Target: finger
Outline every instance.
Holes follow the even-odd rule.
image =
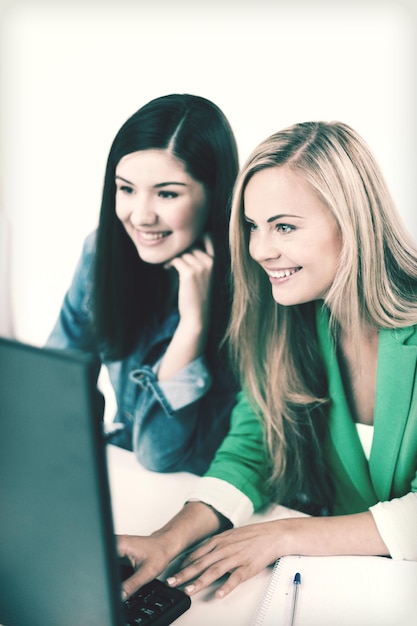
[[[213,261],[206,253],[196,249],[193,253],[188,252],[179,257],[174,258],[170,263],[170,266],[175,268],[179,273],[189,270],[197,271],[202,270],[206,271],[211,269]]]
[[[187,252],[188,257],[188,261],[185,255],[173,258],[170,262],[170,268],[174,268],[178,273],[179,275],[184,274],[189,271],[192,270],[195,265],[192,261],[192,256]]]
[[[194,248],[191,252],[192,257],[203,261],[210,261],[211,264],[213,261],[213,255],[208,253],[206,250],[202,250],[198,248]]]
[[[196,260],[204,262],[206,266],[208,261],[212,262],[213,256],[206,251],[199,248],[192,248],[178,257],[192,263]]]
[[[206,251],[209,256],[213,257],[215,256],[215,252],[212,238],[210,234],[206,233],[203,238],[203,240],[204,246]]]
[[[195,266],[196,263],[201,264],[201,262],[207,261],[210,257],[203,251],[196,248],[192,250],[188,251],[179,257],[178,258],[182,260],[186,263],[191,266]]]
[[[218,557],[210,564],[210,559],[202,559],[191,565],[183,569],[167,580],[168,584],[172,586],[176,586],[183,585],[189,581],[193,581],[184,588],[188,595],[193,595],[209,585],[234,569],[235,565],[230,558],[220,559]]]
[[[239,568],[231,573],[227,580],[216,590],[215,595],[218,598],[223,598],[229,594],[242,582],[250,577],[249,575],[244,575],[243,568]]]
[[[233,570],[226,561],[221,563],[217,563],[209,568],[200,576],[187,585],[183,590],[190,596],[195,594],[214,582],[227,576],[227,580],[215,591],[215,597],[222,598],[229,594],[240,584],[255,575],[247,566],[240,566]]]
[[[142,586],[154,578],[154,576],[146,576],[142,570],[137,570],[133,575],[125,580],[122,584],[122,599],[124,600],[140,589]]]
[[[189,596],[193,595],[207,587],[211,584],[227,575],[229,577],[231,569],[228,559],[223,561],[217,562],[204,571],[201,575],[196,578],[189,584],[185,586],[184,590]],[[219,597],[223,597],[224,593],[221,593]],[[236,580],[235,587],[238,583],[238,580]],[[232,586],[229,591],[230,592],[234,587]]]
[[[118,555],[122,558],[127,558],[131,563],[132,561],[129,553],[131,546],[131,538],[127,535],[117,535],[116,538],[116,547]]]
[[[143,560],[140,565],[136,565],[137,569],[132,575],[124,580],[122,584],[122,597],[124,599],[134,593],[145,584],[149,582],[161,574],[166,565],[157,568],[154,563]]]
[[[193,258],[189,250],[188,252],[178,256],[174,257],[169,261],[164,264],[164,269],[169,269],[174,268],[179,272],[180,270],[185,268],[189,266],[191,264],[186,262],[186,257],[188,254],[190,260],[191,259]]]
[[[189,566],[193,565],[197,561],[201,560],[204,557],[208,555],[213,552],[217,544],[213,543],[212,539],[205,542],[198,548],[188,553],[184,559],[182,565],[182,570]]]
[[[175,575],[181,578],[182,582],[185,582],[197,576],[203,569],[207,569],[209,566],[227,556],[228,554],[223,555],[216,551],[217,543],[214,538],[211,538],[196,549],[188,553],[181,565],[181,570]]]

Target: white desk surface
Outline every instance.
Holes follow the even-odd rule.
[[[115,534],[147,535],[161,526],[181,509],[192,487],[200,477],[187,473],[163,474],[149,471],[140,466],[132,453],[108,444],[107,455]],[[243,583],[224,599],[214,598],[214,592],[219,585],[218,583],[192,597],[192,603],[190,609],[175,621],[175,625],[182,626],[251,626],[258,605],[269,579],[271,568],[267,568],[256,576]],[[276,505],[269,508],[266,513],[253,515],[250,522],[300,515],[281,506]]]

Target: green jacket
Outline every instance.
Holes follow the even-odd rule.
[[[365,457],[346,399],[336,355],[328,331],[328,318],[326,313],[320,311],[317,316],[317,326],[320,345],[328,373],[330,398],[330,439],[326,447],[336,489],[336,499],[333,510],[336,515],[363,511],[380,501],[386,501],[417,489],[417,326],[394,330],[381,330],[379,336],[376,397],[373,443],[369,463]],[[255,511],[268,503],[266,487],[267,466],[263,443],[263,432],[262,425],[242,391],[232,415],[231,430],[219,449],[206,475],[226,480],[244,493],[252,501]]]

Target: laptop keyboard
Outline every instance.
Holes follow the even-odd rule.
[[[170,587],[159,579],[155,579],[146,584],[124,602],[126,626],[168,626],[189,608],[191,604],[191,598],[179,589]]]

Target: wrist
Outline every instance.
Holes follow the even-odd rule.
[[[170,562],[174,559],[186,549],[185,543],[186,543],[184,535],[181,531],[177,532],[175,530],[163,528],[153,532],[150,536],[158,541],[158,546]]]
[[[179,320],[178,325],[176,329],[175,334],[185,337],[187,341],[200,341],[202,337],[206,337],[208,329],[208,323],[203,320],[202,318],[194,316],[181,316]]]
[[[300,547],[297,543],[296,533],[294,531],[294,526],[293,519],[281,519],[274,522],[277,524],[276,533],[277,540],[276,549],[276,558],[293,554],[298,554]]]
[[[211,507],[201,502],[193,501],[185,504],[182,510],[162,528],[152,533],[152,537],[158,538],[162,543],[163,547],[170,558],[174,558],[191,546],[200,541],[219,531],[221,526],[221,520],[218,513]]]

